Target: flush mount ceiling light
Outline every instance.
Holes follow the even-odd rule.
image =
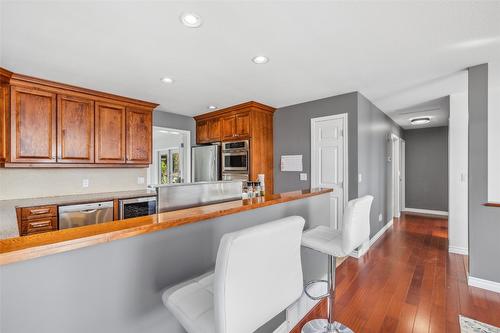
[[[213,105],[209,105],[207,108],[210,110],[214,110],[217,109],[217,106]]]
[[[182,23],[187,27],[193,28],[197,28],[201,26],[202,21],[199,15],[198,15],[194,13],[183,13],[180,17]]]
[[[254,56],[256,57],[252,58],[252,62],[254,62],[256,64],[264,64],[268,62],[270,60],[265,56],[260,55],[258,56]]]
[[[169,84],[171,84],[175,81],[172,78],[168,77],[164,77],[160,80],[164,83]]]
[[[426,124],[430,122],[430,117],[417,117],[419,118],[414,118],[410,119],[411,124],[414,125],[421,125]]]

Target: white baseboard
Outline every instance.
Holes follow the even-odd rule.
[[[478,278],[470,276],[468,276],[468,285],[471,286],[491,291],[495,292],[500,293],[500,283],[488,280]]]
[[[449,246],[449,252],[452,253],[463,255],[468,255],[468,248],[464,247],[453,246]]]
[[[361,246],[356,250],[351,253],[350,256],[357,258],[359,258],[366,253],[373,244],[390,228],[392,227],[393,223],[393,219],[391,219],[388,223],[383,226],[369,241],[367,241]]]
[[[404,208],[403,211],[410,212],[426,214],[438,215],[443,216],[448,216],[448,212],[447,211],[431,210],[424,209],[410,208]]]

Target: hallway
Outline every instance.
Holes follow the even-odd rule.
[[[493,325],[500,327],[500,294],[468,286],[466,275],[467,257],[448,253],[447,226],[447,219],[405,214],[403,213],[400,219],[396,219],[393,226],[372,246],[368,253],[358,260],[354,258],[348,258],[337,270],[337,292],[335,318],[360,333],[379,332],[418,332],[447,333],[460,332],[458,318],[459,314]]]

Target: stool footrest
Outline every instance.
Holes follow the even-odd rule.
[[[308,291],[308,288],[312,285],[318,283],[326,283],[328,287],[329,283],[327,280],[316,279],[318,280],[312,280],[308,282],[304,285],[304,291],[305,293],[310,299],[315,300],[321,300],[321,299],[329,297],[330,295],[328,292],[322,295],[316,296],[311,295]]]

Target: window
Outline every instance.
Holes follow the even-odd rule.
[[[183,182],[182,167],[182,161],[180,152],[179,148],[173,148],[169,149],[162,150],[158,152],[159,174],[159,184],[181,183]]]

